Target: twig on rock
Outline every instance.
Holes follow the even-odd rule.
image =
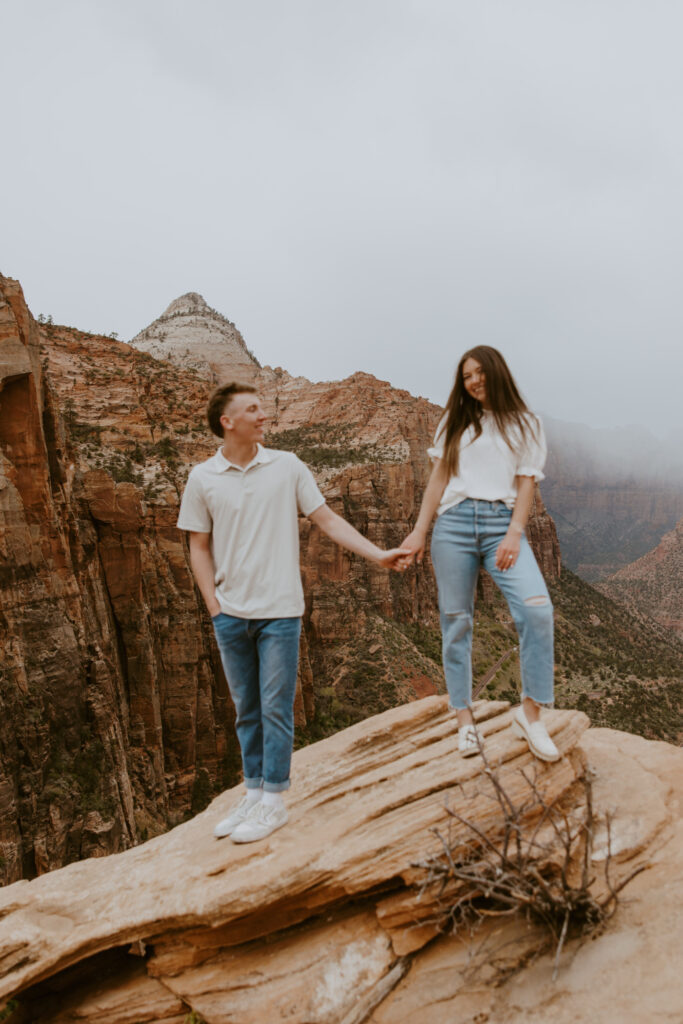
[[[582,816],[566,811],[564,793],[548,801],[541,791],[537,777],[522,771],[530,794],[517,805],[506,789],[497,768],[493,768],[482,749],[481,782],[485,782],[499,809],[499,822],[495,832],[486,831],[481,824],[445,805],[449,818],[448,835],[432,828],[441,851],[414,865],[425,872],[420,895],[431,890],[438,909],[430,921],[442,930],[473,932],[486,918],[523,913],[527,919],[542,924],[554,948],[553,981],[557,976],[562,951],[568,936],[588,934],[615,912],[619,892],[645,865],[638,867],[616,885],[610,875],[612,852],[611,819],[607,818],[607,854],[605,864],[606,896],[597,896],[590,890],[595,880],[591,873],[594,832],[591,772],[587,771],[577,782],[582,788]]]

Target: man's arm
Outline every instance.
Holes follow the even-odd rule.
[[[405,556],[410,553],[400,548],[384,551],[370,541],[357,531],[354,527],[324,504],[307,517],[335,542],[341,546],[372,561],[377,562],[387,568],[393,568],[401,572],[407,565],[402,564]]]
[[[189,544],[190,548],[190,563],[195,580],[209,612],[212,617],[218,614],[221,610],[215,595],[215,570],[210,543],[211,533],[190,532]]]

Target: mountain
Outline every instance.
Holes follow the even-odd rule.
[[[179,500],[190,467],[218,448],[205,423],[204,408],[216,371],[188,366],[182,340],[179,360],[160,359],[123,342],[55,325],[34,322],[17,282],[0,277],[0,701],[0,875],[5,882],[37,875],[82,858],[124,850],[205,808],[212,795],[236,783],[240,773],[233,712],[210,624],[190,572],[186,539],[175,527]],[[305,519],[301,524],[301,557],[306,596],[297,702],[297,744],[303,745],[407,700],[444,692],[435,586],[429,562],[402,577],[341,551]],[[428,470],[425,454],[441,410],[362,372],[340,382],[313,383],[280,370],[249,364],[271,416],[270,444],[294,449],[311,465],[330,504],[381,546],[396,546],[415,521]],[[560,553],[553,522],[538,494],[528,533],[549,584],[558,591],[558,650],[563,658],[558,690],[566,702],[585,699],[596,713],[619,708],[626,726],[663,739],[679,735],[671,707],[680,678],[679,649],[605,597],[560,572]],[[483,577],[479,594],[474,660],[475,679],[488,693],[511,690],[518,680],[515,632],[508,612]],[[209,321],[197,344],[224,344]],[[661,701],[642,701],[642,692],[661,694]]]
[[[232,322],[207,304],[201,294],[189,292],[173,301],[159,318],[137,334],[130,343],[133,347],[158,359],[168,360],[178,365],[194,368],[208,379],[218,382],[234,374],[241,380],[251,380],[260,366],[247,347],[241,334]]]
[[[604,593],[627,606],[637,613],[647,615],[683,640],[683,518],[665,535],[655,549],[601,582],[598,588]]]

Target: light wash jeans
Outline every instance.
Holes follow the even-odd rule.
[[[553,610],[546,586],[526,536],[521,537],[519,557],[512,568],[504,572],[495,567],[495,553],[508,529],[512,513],[502,501],[491,502],[477,499],[466,499],[439,515],[432,534],[431,553],[438,587],[444,669],[451,707],[462,710],[470,705],[472,692],[471,648],[475,590],[480,564],[487,570],[506,598],[519,635],[523,698],[528,696],[540,704],[551,705],[553,701]]]
[[[241,751],[245,786],[250,789],[259,788],[272,792],[280,792],[289,788],[294,731],[294,708],[301,623],[301,618],[243,619],[221,613],[212,619],[222,662],[237,715],[236,729]]]

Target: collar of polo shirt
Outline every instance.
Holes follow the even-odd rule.
[[[219,448],[215,457],[219,471],[227,471],[231,469],[239,470],[240,472],[244,472],[253,466],[259,464],[265,464],[271,462],[272,458],[269,453],[261,444],[257,443],[257,452],[253,459],[244,468],[232,463],[223,455],[222,448]]]

